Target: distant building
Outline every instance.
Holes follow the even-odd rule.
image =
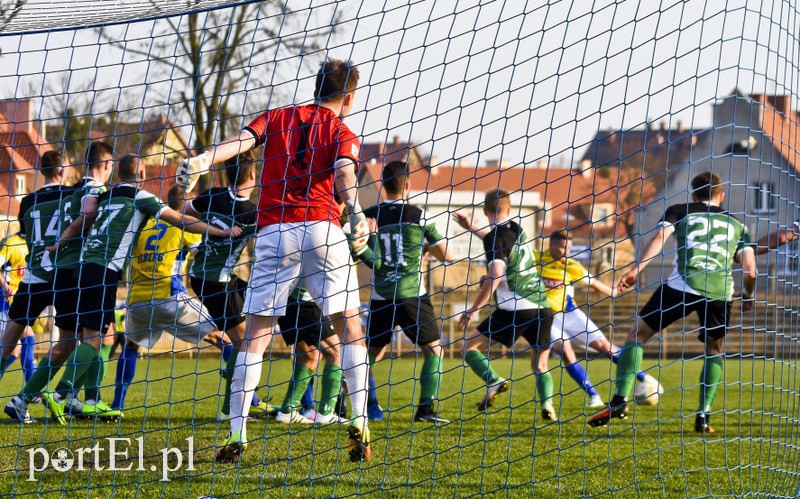
[[[0,213],[4,219],[10,215],[15,218],[19,208],[19,202],[24,195],[42,186],[43,182],[41,176],[37,176],[36,167],[42,154],[53,149],[44,137],[42,123],[34,119],[33,104],[29,99],[11,99],[0,101]],[[4,227],[0,227],[0,232],[4,232]]]

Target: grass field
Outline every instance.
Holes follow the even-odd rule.
[[[535,390],[527,359],[519,356],[513,364],[515,383],[510,394],[501,395],[490,414],[477,413],[474,406],[484,392],[477,378],[457,361],[446,360],[440,414],[454,422],[440,427],[411,423],[415,389],[413,360],[382,361],[376,368],[382,403],[392,409],[386,422],[371,424],[373,461],[360,464],[348,462],[346,433],[339,428],[286,427],[272,421],[249,424],[249,448],[240,465],[214,465],[212,445],[226,434],[228,425],[215,423],[220,379],[212,359],[141,359],[123,423],[74,420],[69,426],[1,424],[0,431],[0,493],[17,495],[64,494],[70,497],[174,497],[227,496],[236,492],[244,497],[341,497],[358,494],[412,497],[465,497],[491,494],[515,497],[576,497],[614,494],[620,497],[742,496],[753,492],[774,496],[796,496],[798,484],[798,454],[796,366],[783,362],[729,359],[726,365],[726,386],[718,395],[713,423],[718,433],[704,437],[693,432],[693,418],[697,402],[698,361],[666,361],[649,372],[659,377],[667,390],[658,408],[638,406],[628,421],[616,421],[607,429],[592,429],[585,424],[584,397],[556,366],[554,370],[556,385],[565,395],[556,397],[562,420],[556,424],[542,421],[532,400]],[[144,471],[137,471],[136,445],[118,466],[134,465],[132,471],[44,471],[28,482],[29,449],[43,445],[48,449],[91,447],[97,438],[107,448],[107,437],[144,438]],[[194,471],[181,470],[170,473],[167,483],[161,479],[162,447],[178,447],[185,451],[190,435],[194,443]],[[281,360],[264,369],[264,380],[273,379],[272,399],[280,402],[291,370],[288,360]],[[605,360],[592,361],[590,373],[606,399],[610,367]],[[20,385],[19,370],[5,376],[0,387],[4,399]],[[496,362],[500,375],[511,375],[511,359]],[[105,383],[112,383],[115,363],[111,363]],[[41,406],[31,407],[34,418],[43,415]],[[111,400],[112,388],[106,388],[104,397]],[[147,375],[153,382],[146,385],[140,381]]]

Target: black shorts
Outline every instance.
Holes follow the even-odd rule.
[[[409,339],[417,345],[423,346],[441,339],[441,331],[439,323],[429,298],[426,295],[418,298],[413,298],[395,302],[380,300],[371,300],[368,322],[368,346],[382,348],[390,344],[395,327],[399,326]]]
[[[212,318],[218,330],[223,332],[235,327],[244,322],[243,308],[245,293],[248,285],[247,281],[241,279],[233,275],[228,282],[208,281],[193,277],[191,279],[191,288],[205,306]]]
[[[639,313],[639,317],[653,330],[660,331],[677,321],[684,318],[693,312],[697,312],[700,323],[699,340],[704,342],[708,339],[715,340],[723,338],[727,333],[727,320],[731,311],[731,302],[719,300],[709,300],[701,296],[682,292],[663,284],[654,293]]]
[[[324,321],[320,308],[313,302],[298,303],[294,301],[290,301],[286,308],[286,315],[277,319],[280,327],[282,337],[287,345],[293,345],[299,340],[310,346],[319,347],[321,341],[336,335],[331,322]]]
[[[55,323],[62,331],[77,331],[77,298],[78,292],[73,269],[57,269],[53,275],[51,283],[20,284],[9,311],[9,319],[21,325],[31,326],[48,306],[52,305],[56,308]]]
[[[119,272],[94,263],[83,263],[78,268],[78,281],[79,285],[78,308],[79,313],[78,320],[80,327],[95,330],[104,334],[115,320],[116,298],[119,279]]]
[[[478,331],[492,340],[497,341],[510,349],[521,335],[531,346],[540,349],[551,348],[551,328],[553,320],[553,311],[549,308],[534,309],[510,311],[497,309],[477,327]]]
[[[55,301],[56,315],[55,324],[61,329],[65,329],[77,332],[78,328],[78,299],[79,295],[76,269],[65,269],[55,269],[52,274],[53,284],[53,288],[55,292]]]

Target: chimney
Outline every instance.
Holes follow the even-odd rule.
[[[22,99],[18,100],[11,99],[0,101],[0,111],[7,121],[10,127],[13,127],[13,131],[20,132],[26,132],[32,129],[33,125],[33,107],[30,99]]]
[[[398,135],[394,135],[393,138],[393,145],[399,145],[400,143],[400,136]]]

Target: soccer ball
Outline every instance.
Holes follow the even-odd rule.
[[[656,406],[659,402],[660,396],[664,391],[662,385],[654,378],[648,375],[645,380],[636,384],[634,392],[634,401],[638,404]]]

